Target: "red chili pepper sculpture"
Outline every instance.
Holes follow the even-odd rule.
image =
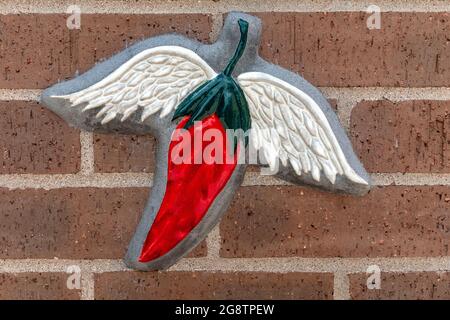
[[[152,134],[157,138],[156,166],[149,200],[129,246],[124,260],[127,266],[140,270],[157,270],[169,267],[199,243],[218,222],[228,207],[233,195],[243,182],[246,168],[243,162],[268,166],[277,177],[295,184],[310,185],[329,191],[362,195],[370,189],[370,179],[352,149],[351,144],[325,97],[302,77],[265,61],[257,54],[262,30],[260,19],[242,13],[230,12],[226,18],[221,35],[214,44],[202,44],[179,35],[162,35],[139,42],[75,79],[54,85],[43,92],[42,101],[70,124],[84,130],[133,134]],[[234,54],[221,74],[214,69],[221,69],[223,61],[221,51],[231,55],[234,49]],[[242,60],[235,73],[235,79],[231,76],[240,58]],[[250,126],[252,131],[248,138]]]
[[[223,188],[231,176],[237,164],[237,155],[227,154],[231,149],[228,144],[234,143],[233,154],[238,149],[239,135],[235,135],[232,142],[225,129],[240,130],[245,133],[250,127],[250,116],[248,106],[242,90],[231,76],[234,68],[245,49],[247,39],[248,23],[243,20],[239,20],[241,38],[235,53],[222,73],[213,79],[206,82],[185,98],[177,108],[174,115],[173,120],[183,117],[176,129],[186,129],[192,138],[195,130],[200,130],[201,136],[208,129],[218,129],[223,138],[218,149],[223,150],[222,154],[216,154],[210,155],[210,159],[205,159],[204,150],[208,143],[202,142],[200,151],[195,149],[194,139],[190,139],[191,154],[188,160],[180,164],[175,162],[173,152],[178,144],[177,130],[174,134],[169,148],[168,161],[167,184],[164,198],[146,239],[139,260],[141,262],[148,262],[160,257],[168,252],[184,239],[203,218],[213,201]],[[196,163],[195,159],[200,157],[202,163]],[[244,143],[247,144],[247,136]]]

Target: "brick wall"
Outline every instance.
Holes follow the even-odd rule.
[[[381,9],[381,29],[369,30],[366,25],[368,3],[361,1],[281,1],[274,10],[272,1],[251,1],[246,4],[231,0],[197,2],[186,0],[170,4],[160,2],[82,1],[81,31],[66,28],[66,8],[78,1],[8,1],[0,5],[0,299],[23,298],[57,299],[180,298],[380,299],[450,299],[450,291],[450,1],[412,1],[399,4],[395,1],[377,1]],[[271,177],[262,177],[253,171],[247,173],[245,182],[221,223],[195,251],[166,272],[145,273],[128,270],[121,260],[142,211],[152,181],[154,141],[152,137],[116,136],[86,133],[72,128],[37,102],[41,90],[58,81],[69,78],[141,38],[174,31],[207,42],[213,41],[221,28],[224,13],[232,9],[253,12],[263,20],[264,27],[261,54],[270,61],[296,71],[321,89],[334,104],[360,158],[372,176],[375,186],[367,196],[361,198],[331,194],[291,185]],[[66,286],[70,265],[81,270],[81,286],[72,290]],[[366,282],[374,265],[381,271],[381,289],[368,289]]]

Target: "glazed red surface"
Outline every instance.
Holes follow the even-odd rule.
[[[203,119],[201,128],[192,126],[188,129],[191,136],[191,164],[176,164],[172,159],[171,155],[175,146],[181,143],[173,138],[169,148],[168,163],[168,177],[166,190],[162,203],[145,241],[139,260],[141,262],[148,262],[166,254],[188,235],[193,228],[201,221],[212,203],[228,181],[236,166],[236,156],[225,163],[227,154],[225,130],[216,114]],[[194,163],[195,152],[203,154],[203,150],[211,141],[202,142],[201,147],[194,149],[194,129],[202,133],[208,129],[218,129],[222,135],[222,155],[220,159],[224,159],[221,164],[202,161],[201,165]],[[182,128],[190,117],[185,117],[176,128]],[[213,153],[213,157],[221,156]]]

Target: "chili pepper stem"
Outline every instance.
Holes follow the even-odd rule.
[[[223,72],[223,74],[230,77],[237,63],[241,57],[245,49],[246,44],[247,40],[248,28],[248,22],[244,20],[240,19],[239,18],[238,22],[240,29],[241,36],[237,47],[235,52],[233,56],[226,67]]]
[[[231,58],[224,71],[212,79],[207,81],[192,92],[179,104],[174,113],[173,120],[189,115],[189,120],[184,123],[184,129],[189,129],[195,121],[200,121],[212,114],[216,114],[225,129],[242,130],[245,132],[251,127],[251,120],[247,102],[245,98],[244,93],[231,75],[237,63],[242,56],[246,46],[249,23],[239,18],[238,22],[240,29],[240,39],[234,54]],[[247,146],[248,139],[246,136],[245,142]]]

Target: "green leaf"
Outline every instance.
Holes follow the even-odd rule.
[[[173,116],[173,120],[186,116],[190,116],[184,127],[186,129],[193,125],[195,121],[200,121],[211,114],[216,113],[225,129],[241,130],[245,133],[245,137],[234,137],[234,148],[237,148],[238,139],[243,139],[246,147],[248,143],[248,131],[251,126],[251,120],[247,102],[244,93],[240,87],[231,76],[234,68],[245,49],[248,29],[248,23],[240,18],[239,23],[241,34],[241,38],[235,53],[226,67],[224,71],[213,79],[207,81],[201,85],[184,99],[177,108]]]

